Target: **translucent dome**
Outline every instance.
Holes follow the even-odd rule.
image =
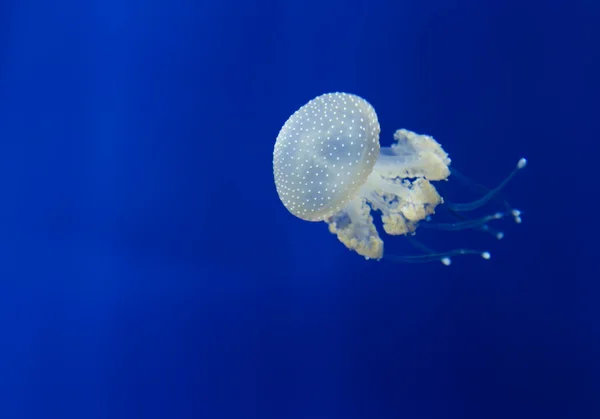
[[[351,201],[371,173],[379,154],[379,135],[380,129],[376,114],[372,106],[363,99],[355,95],[339,93],[321,95],[304,105],[289,118],[280,131],[275,145],[273,162],[275,183],[280,198],[285,207],[295,216],[308,221],[323,221],[340,210]]]

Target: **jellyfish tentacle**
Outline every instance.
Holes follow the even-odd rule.
[[[475,219],[467,219],[462,221],[447,223],[438,223],[426,222],[421,224],[422,227],[432,229],[451,231],[458,231],[468,229],[479,229],[487,225],[487,223],[493,220],[497,220],[503,218],[506,214],[502,212],[497,212],[497,213]]]
[[[419,260],[424,261],[424,260],[431,261],[435,261],[439,260],[443,264],[448,267],[452,262],[451,255],[440,254],[427,246],[415,238],[411,236],[407,236],[409,243],[414,247],[422,251],[426,255],[420,255],[421,257],[417,259],[412,259],[415,263]],[[427,256],[430,258],[423,258],[423,256]],[[407,255],[407,257],[411,258],[411,255]]]
[[[474,230],[489,234],[499,240],[503,239],[504,233],[491,227],[488,223],[484,223],[484,224],[472,227]],[[447,212],[454,218],[458,220],[465,221],[470,219],[459,212],[456,212],[446,208]]]
[[[421,255],[407,255],[403,256],[391,254],[387,255],[383,258],[391,261],[401,263],[426,263],[435,261],[439,261],[446,266],[452,265],[452,257],[464,255],[478,255],[484,259],[488,260],[491,258],[491,254],[487,251],[483,251],[471,249],[455,249],[443,252],[437,252],[429,248],[413,237],[407,236],[407,238],[412,246],[420,250],[425,253]]]
[[[485,194],[484,196],[474,201],[466,203],[454,203],[446,202],[447,207],[453,211],[462,212],[466,212],[475,210],[481,207],[491,200],[495,198],[499,193],[514,177],[519,171],[526,167],[528,161],[524,158],[521,158],[513,170],[497,187],[490,189],[473,181],[453,168],[451,170],[452,177],[453,176],[472,189]],[[514,209],[504,200],[505,207],[512,212]],[[514,215],[516,221],[518,216],[519,215]]]

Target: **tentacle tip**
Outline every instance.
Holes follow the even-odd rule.
[[[527,164],[527,160],[526,158],[522,158],[518,161],[517,168],[519,169],[523,169]]]
[[[497,232],[496,235],[496,239],[498,240],[502,240],[504,237],[504,233],[502,232]]]
[[[489,252],[485,251],[481,253],[481,257],[486,260],[489,260],[491,258],[491,254]]]
[[[511,212],[512,216],[513,216],[516,223],[519,224],[523,221],[522,220],[521,215],[522,215],[521,211],[517,209],[513,209]]]
[[[446,266],[450,266],[452,262],[450,257],[444,257],[440,259],[441,263]]]
[[[498,212],[493,215],[494,220],[495,219],[500,219],[504,217],[504,213],[502,212]]]

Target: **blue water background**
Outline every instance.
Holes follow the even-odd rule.
[[[0,8],[0,418],[167,418],[238,419],[405,418],[600,418],[600,338],[598,301],[597,238],[594,228],[598,142],[599,7],[597,2],[442,0],[420,1],[187,1],[131,0],[49,1],[5,0]],[[455,166],[479,182],[494,186],[525,155],[531,164],[506,190],[506,197],[524,212],[522,225],[506,224],[506,238],[499,243],[483,235],[431,234],[426,243],[440,249],[463,245],[491,250],[493,259],[457,258],[454,264],[401,265],[365,260],[345,249],[322,223],[308,223],[292,217],[279,202],[272,178],[272,149],[279,129],[291,113],[316,95],[333,91],[355,92],[371,102],[379,114],[383,145],[389,145],[394,130],[403,127],[435,136],[451,155]],[[386,244],[403,252],[402,239],[387,239]]]

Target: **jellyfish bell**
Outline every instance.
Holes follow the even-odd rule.
[[[275,146],[273,159],[275,183],[280,198],[285,207],[294,215],[306,221],[323,221],[344,208],[356,195],[371,173],[379,154],[379,133],[380,129],[376,114],[372,106],[360,97],[351,94],[337,93],[322,95],[312,100],[298,110],[289,118],[280,131]]]
[[[481,191],[483,196],[474,202],[465,204],[447,204],[455,219],[452,223],[433,223],[429,221],[435,210],[444,201],[431,182],[447,180],[451,173],[450,159],[440,144],[430,136],[417,134],[405,129],[396,130],[391,147],[381,147],[379,143],[380,126],[374,108],[360,96],[344,93],[330,93],[316,97],[296,111],[281,128],[274,147],[273,166],[276,189],[281,200],[290,213],[306,221],[324,221],[329,225],[329,229],[348,248],[369,259],[381,259],[384,255],[384,244],[373,222],[372,211],[380,212],[384,231],[390,235],[405,235],[423,253],[415,256],[386,255],[386,258],[400,262],[422,262],[438,260],[448,266],[453,255],[475,253],[486,259],[490,258],[489,252],[460,249],[443,252],[433,251],[411,237],[420,225],[443,230],[479,229],[497,233],[487,225],[491,220],[501,218],[509,212],[520,221],[520,211],[511,208],[487,217],[469,219],[459,214],[479,208],[491,200],[526,162],[522,159],[513,173],[496,189]],[[482,188],[457,172],[453,171],[466,185]]]

